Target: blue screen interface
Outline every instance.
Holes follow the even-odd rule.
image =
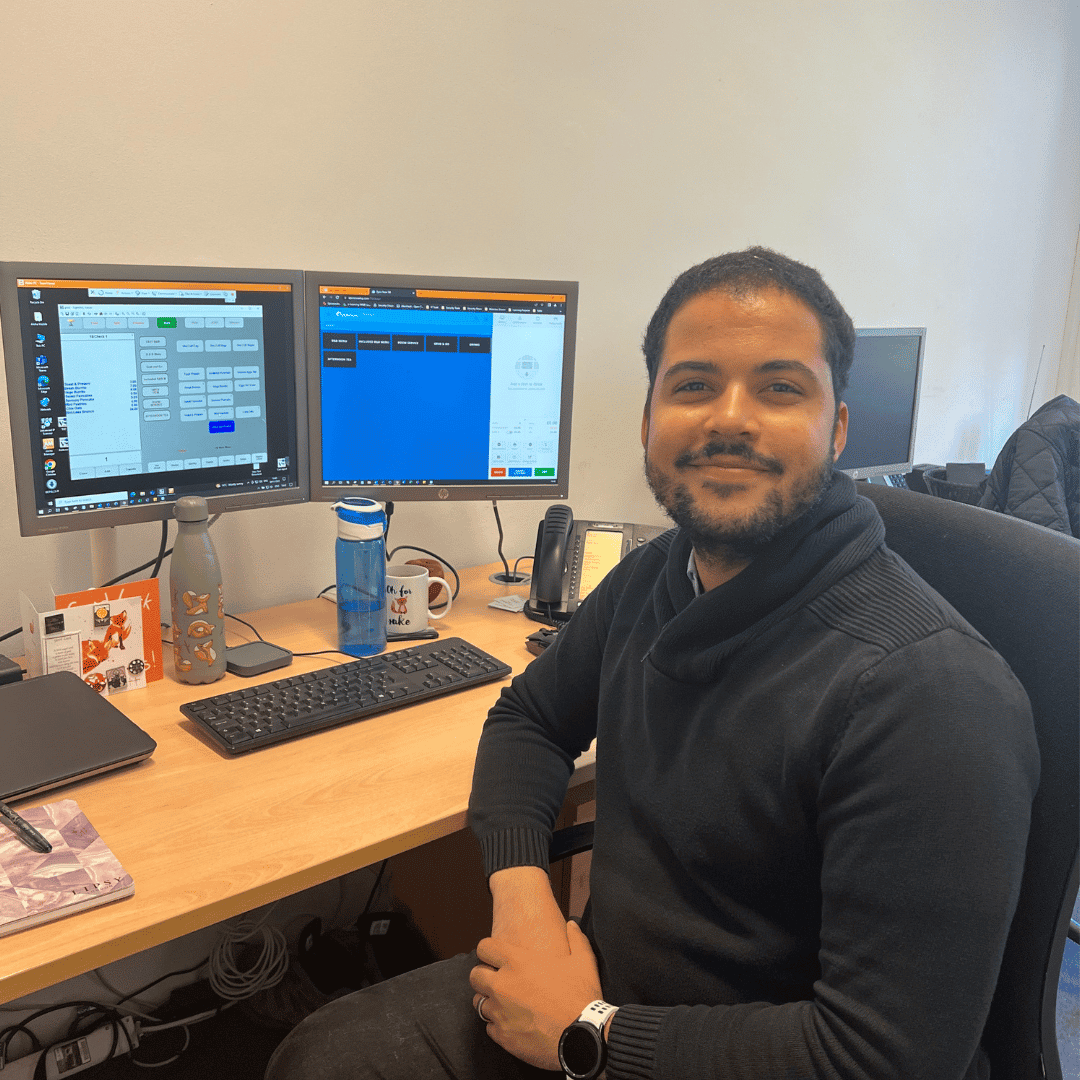
[[[374,287],[345,288],[320,285],[319,320],[321,371],[320,397],[323,483],[342,486],[479,484],[493,487],[520,480],[540,483],[557,480],[566,306],[565,295]]]

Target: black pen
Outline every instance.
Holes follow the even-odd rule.
[[[4,803],[0,801],[0,814],[9,824],[13,830],[25,844],[35,851],[44,854],[52,851],[52,845],[37,829]]]

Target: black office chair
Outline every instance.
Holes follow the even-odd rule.
[[[860,483],[859,490],[874,502],[886,526],[886,543],[990,641],[1023,684],[1031,702],[1041,757],[1041,781],[1034,803],[1022,886],[984,1034],[993,1080],[1062,1080],[1056,1037],[1056,995],[1064,945],[1077,892],[1080,829],[1080,540],[1012,517],[902,489]],[[592,847],[592,822],[556,832],[551,848],[552,862]]]

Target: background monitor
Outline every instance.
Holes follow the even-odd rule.
[[[855,356],[848,387],[842,397],[850,409],[846,446],[835,466],[857,479],[909,472],[914,460],[914,446],[926,328],[860,329],[856,331]]]
[[[567,492],[578,283],[574,282],[408,276],[308,271],[306,276],[311,497],[325,502],[356,494],[378,500],[566,498]]]
[[[302,271],[0,262],[0,304],[20,527],[25,536],[172,517],[172,503],[183,494],[205,496],[211,512],[306,501],[308,484],[303,334],[303,276]]]

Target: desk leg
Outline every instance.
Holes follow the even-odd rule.
[[[470,831],[464,829],[395,856],[392,861],[394,906],[408,913],[439,959],[448,959],[460,953],[470,951],[491,931],[492,903],[485,876],[478,842]]]

